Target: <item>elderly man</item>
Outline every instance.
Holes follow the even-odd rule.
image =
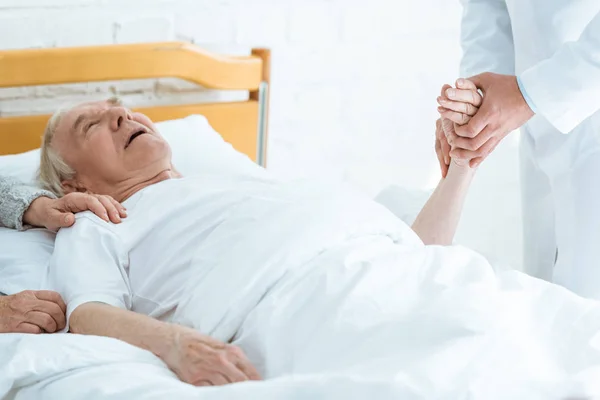
[[[117,338],[156,354],[184,381],[196,385],[218,385],[286,374],[345,370],[363,377],[398,379],[404,371],[421,371],[419,361],[434,357],[430,350],[475,339],[475,346],[458,346],[462,359],[479,360],[486,349],[494,348],[494,363],[507,356],[521,357],[524,351],[510,340],[510,330],[532,307],[509,308],[516,283],[498,284],[488,264],[472,251],[443,245],[451,244],[467,190],[474,173],[466,160],[453,160],[448,171],[410,229],[386,209],[369,198],[330,185],[279,182],[275,180],[241,177],[206,171],[191,177],[182,177],[171,162],[171,150],[147,116],[132,112],[112,100],[84,104],[56,114],[50,121],[44,136],[40,176],[45,186],[58,194],[78,192],[109,195],[126,205],[129,218],[119,225],[108,224],[89,213],[78,214],[75,226],[59,231],[50,270],[50,284],[62,294],[67,304],[67,324],[71,332]],[[442,382],[456,382],[462,373],[463,363],[445,363],[447,367],[433,371]],[[568,306],[544,314],[551,325],[565,309],[567,318],[579,318]],[[564,348],[571,353],[591,349]],[[574,304],[561,297],[560,304]],[[505,298],[499,291],[508,286]]]

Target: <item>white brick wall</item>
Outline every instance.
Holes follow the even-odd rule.
[[[457,0],[101,0],[0,0],[0,48],[5,49],[174,40],[192,41],[213,50],[246,54],[251,46],[269,46],[273,51],[271,126],[269,142],[269,167],[290,176],[325,175],[350,182],[371,195],[389,183],[428,189],[437,182],[438,172],[433,147],[433,128],[437,113],[435,99],[442,84],[456,79],[460,54],[458,39],[461,9]],[[515,147],[514,141],[503,144],[482,168],[473,189],[459,237],[462,242],[475,246],[493,258],[516,265],[520,263],[520,235]],[[32,112],[48,112],[62,104],[119,93],[127,102],[137,105],[160,104],[222,98],[224,94],[204,91],[176,80],[162,79],[157,81],[111,82],[52,87],[0,90],[0,115],[13,115]],[[510,192],[510,203],[495,204],[497,191]],[[486,211],[496,206],[498,211],[485,218]]]

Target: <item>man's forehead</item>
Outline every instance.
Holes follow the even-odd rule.
[[[114,105],[106,101],[96,101],[94,102],[90,102],[81,104],[74,107],[68,110],[65,116],[65,119],[71,119],[73,120],[80,116],[94,111],[99,111],[110,107]]]

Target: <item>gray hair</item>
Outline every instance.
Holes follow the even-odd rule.
[[[56,132],[56,129],[60,121],[66,112],[66,109],[61,109],[52,115],[48,122],[43,135],[40,156],[40,167],[38,173],[38,181],[42,187],[60,197],[64,196],[64,189],[61,182],[67,179],[71,179],[75,176],[75,172],[63,159],[52,146],[52,141]]]
[[[52,146],[52,141],[56,132],[57,127],[68,108],[62,108],[52,115],[48,122],[43,135],[40,156],[40,167],[38,173],[38,181],[42,187],[60,197],[64,196],[64,190],[62,183],[64,180],[73,179],[76,173],[74,169],[68,165]],[[115,106],[123,104],[117,96],[108,99],[107,102]]]

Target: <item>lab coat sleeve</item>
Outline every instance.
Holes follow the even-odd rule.
[[[505,0],[461,0],[463,8],[461,31],[461,45],[463,52],[460,68],[460,77],[468,77],[485,72],[492,72],[511,75],[515,75],[515,58],[511,22]]]
[[[600,12],[589,23],[577,41],[564,43],[553,56],[529,68],[520,76],[521,82],[528,95],[536,106],[538,112],[563,133],[568,133],[587,118],[600,109]]]
[[[72,312],[79,306],[89,302],[99,302],[125,309],[131,309],[131,294],[129,282],[125,269],[127,265],[128,255],[122,248],[122,242],[109,224],[101,220],[89,212],[77,214],[75,224],[69,228],[59,230],[56,239],[54,252],[50,261],[46,286],[51,290],[59,291],[67,306],[67,330]]]

